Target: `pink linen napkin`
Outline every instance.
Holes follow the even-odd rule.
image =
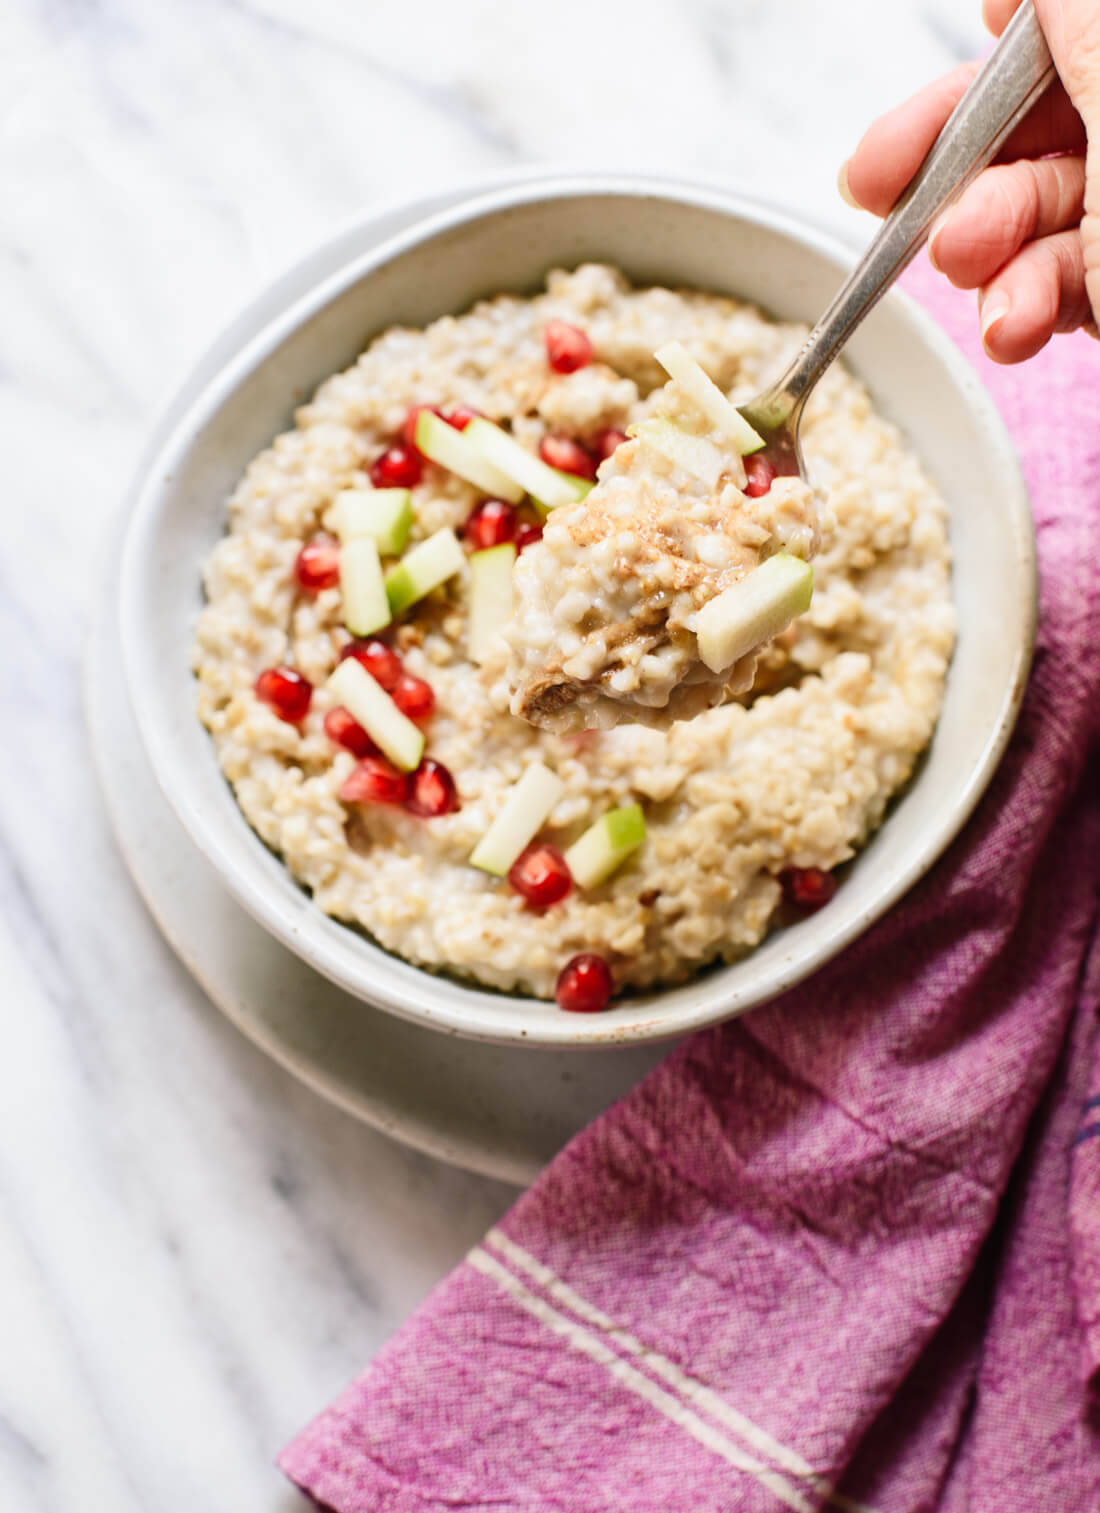
[[[521,1509],[567,1513],[844,1508],[951,1513],[1096,1513],[1100,1506],[1100,1406],[1090,1390],[1100,1372],[1100,953],[1100,347],[1085,337],[1060,338],[1024,368],[998,369],[980,355],[972,300],[945,287],[922,262],[906,282],[975,361],[1014,434],[1032,491],[1041,560],[1042,620],[1032,682],[1013,742],[979,810],[948,854],[899,907],[831,965],[772,1005],[691,1040],[567,1147],[346,1392],[286,1449],[279,1464],[320,1505],[345,1513]]]

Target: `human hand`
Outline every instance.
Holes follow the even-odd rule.
[[[928,245],[930,261],[958,287],[978,290],[982,340],[989,357],[1001,363],[1019,362],[1037,353],[1055,333],[1085,327],[1095,336],[1100,315],[1100,0],[1033,0],[1060,77],[1011,136],[995,164],[984,171],[933,226]],[[884,217],[911,179],[980,65],[973,63],[954,70],[872,124],[840,174],[840,190],[850,203]],[[983,0],[983,18],[993,34],[1001,34],[1021,0]]]

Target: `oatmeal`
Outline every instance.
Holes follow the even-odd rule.
[[[700,656],[697,636],[701,609],[778,552],[808,558],[819,548],[818,507],[805,483],[797,477],[776,478],[762,495],[751,494],[742,455],[722,437],[707,433],[706,419],[672,385],[663,392],[661,417],[645,423],[601,464],[596,488],[580,502],[552,511],[540,542],[516,564],[514,614],[503,632],[509,646],[510,711],[536,724],[560,731],[612,726],[627,718],[661,726],[696,714],[752,686],[760,644],[755,641],[731,663],[712,668]]]
[[[719,692],[728,701],[661,729],[634,723],[574,733],[535,728],[508,709],[510,576],[538,578],[576,504],[536,507],[531,489],[497,466],[513,441],[580,500],[603,456],[609,478],[630,462],[628,431],[655,419],[664,374],[652,353],[678,339],[735,403],[758,391],[805,335],[732,300],[692,291],[632,288],[612,269],[593,265],[554,274],[536,297],[501,296],[419,331],[392,329],[374,341],[353,367],[326,382],[285,433],[253,461],[229,502],[229,531],[208,558],[194,652],[199,711],[246,818],[323,909],[415,963],[591,1010],[613,989],[681,982],[708,962],[737,959],[766,935],[782,898],[826,900],[831,873],[867,841],[934,731],[954,636],[945,504],[896,429],[876,414],[862,385],[837,364],[819,384],[802,424],[808,472],[825,500],[811,608],[761,654],[753,683],[731,699],[715,681],[699,682],[701,707]],[[668,496],[682,481],[653,469],[651,523],[662,559],[738,573],[778,548],[810,556],[808,501],[782,479],[747,499],[738,480],[697,499],[674,521]],[[478,418],[507,438],[480,454],[468,431]],[[638,688],[658,687],[660,669],[647,664]],[[735,515],[752,528],[744,541],[725,527]],[[669,614],[660,653],[680,635]],[[718,537],[729,562],[705,562]]]

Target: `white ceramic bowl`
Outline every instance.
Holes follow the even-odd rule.
[[[138,724],[159,781],[187,830],[239,900],[269,931],[319,971],[361,999],[432,1027],[488,1041],[590,1047],[669,1038],[728,1017],[774,997],[837,953],[894,903],[937,858],[970,814],[1003,751],[1023,693],[1033,638],[1036,599],[1033,531],[1024,486],[1010,438],[970,366],[917,304],[892,292],[857,333],[845,355],[936,477],[949,503],[960,633],[937,733],[916,778],[849,872],[828,909],[774,935],[739,964],[709,971],[685,987],[625,999],[602,1016],[577,1016],[530,998],[495,994],[414,968],[321,913],[249,828],[220,772],[209,737],[197,719],[189,656],[200,595],[199,565],[224,529],[224,503],[249,459],[290,423],[293,409],[324,377],[349,365],[370,337],[396,321],[420,325],[491,293],[534,289],[549,267],[602,258],[622,266],[633,279],[726,292],[752,300],[779,317],[812,320],[824,309],[852,259],[846,249],[783,214],[715,190],[632,178],[576,176],[527,180],[478,195],[348,259],[346,263],[258,330],[248,330],[216,379],[200,391],[138,481],[123,554],[120,611],[126,675]]]

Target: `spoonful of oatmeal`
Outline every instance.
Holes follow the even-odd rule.
[[[806,480],[798,433],[807,398],[852,333],[927,239],[933,221],[993,158],[1051,81],[1054,67],[1030,0],[1024,2],[951,116],[901,199],[789,367],[772,386],[738,409],[676,342],[654,354],[672,380],[661,393],[658,415],[645,421],[603,462],[588,496],[552,509],[538,542],[515,565],[511,619],[504,627],[511,712],[535,724],[563,732],[627,721],[662,725],[685,718],[752,686],[758,655],[811,603],[812,558],[820,543],[820,508]]]
[[[540,542],[520,556],[514,571],[512,617],[502,630],[509,648],[508,677],[511,713],[558,732],[613,725],[624,719],[662,725],[691,716],[752,684],[759,649],[809,606],[813,581],[809,561],[820,545],[819,511],[811,488],[798,475],[778,476],[759,436],[680,344],[673,341],[654,354],[673,380],[659,393],[661,413],[639,424],[600,467],[596,485],[584,499],[549,512]]]

